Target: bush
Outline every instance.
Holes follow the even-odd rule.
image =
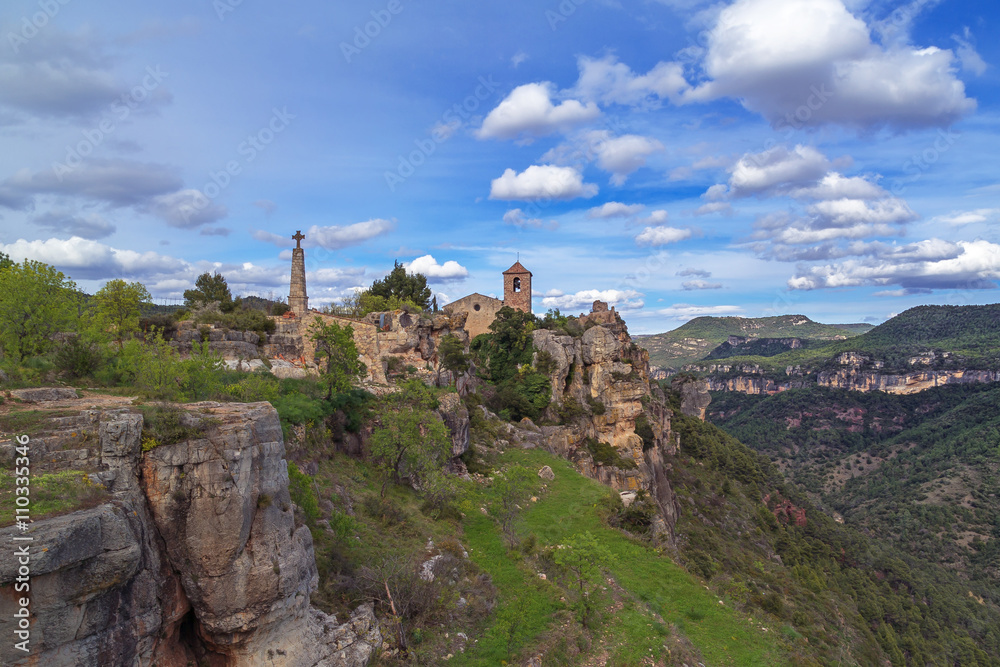
[[[294,463],[288,462],[289,491],[292,500],[301,510],[309,527],[313,528],[320,515],[318,498],[313,486],[313,481],[311,477],[301,472]]]
[[[87,341],[78,335],[70,338],[57,350],[54,356],[54,363],[58,369],[66,373],[71,378],[79,378],[89,376],[96,372],[103,362],[103,356],[100,348],[95,342]]]
[[[142,442],[143,450],[147,451],[158,446],[174,444],[198,437],[203,433],[205,427],[209,425],[215,421],[196,416],[178,407],[163,405],[141,408],[143,416]]]
[[[635,423],[635,432],[642,439],[644,452],[655,446],[655,435],[645,413],[640,413],[637,417]]]
[[[614,446],[600,441],[594,438],[586,438],[584,446],[591,454],[595,463],[615,467],[622,469],[633,469],[637,467],[634,461],[622,457]]]

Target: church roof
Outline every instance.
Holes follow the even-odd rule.
[[[532,275],[530,271],[525,268],[518,260],[507,270],[503,272],[504,275],[511,274],[525,274]]]

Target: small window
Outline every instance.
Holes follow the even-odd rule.
[[[475,304],[473,308],[475,311],[479,311],[481,308],[480,304]]]
[[[521,290],[521,280],[518,276],[513,279],[513,288],[514,292],[520,292]]]

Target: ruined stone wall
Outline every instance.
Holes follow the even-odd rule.
[[[506,303],[497,299],[479,294],[473,294],[448,304],[442,310],[447,313],[466,313],[466,319],[464,327],[470,338],[474,338],[479,334],[489,333],[489,327],[495,319],[498,312]]]

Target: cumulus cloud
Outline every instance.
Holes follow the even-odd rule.
[[[687,229],[682,229],[664,226],[657,226],[653,227],[647,227],[635,237],[635,241],[639,245],[651,246],[655,247],[677,242],[689,238],[692,234],[691,230]]]
[[[657,314],[679,320],[685,321],[704,316],[715,316],[738,315],[744,312],[743,308],[733,305],[725,305],[703,306],[679,303],[681,304],[673,304],[671,307],[657,310]]]
[[[662,99],[668,99],[676,103],[681,102],[681,93],[688,90],[690,86],[684,77],[683,68],[678,62],[660,62],[645,75],[639,75],[626,65],[618,61],[614,54],[598,59],[582,56],[578,58],[579,78],[571,93],[585,100],[608,104],[649,107],[657,106]]]
[[[734,212],[731,204],[727,202],[710,202],[698,207],[693,211],[694,215],[699,216],[713,214],[717,213],[726,215],[730,215]]]
[[[598,191],[597,185],[583,183],[583,175],[573,167],[561,167],[553,165],[531,165],[523,172],[517,173],[512,169],[506,169],[501,177],[494,179],[491,183],[490,199],[534,201],[541,200],[568,200],[580,197],[587,198],[595,196]]]
[[[600,290],[593,289],[580,291],[573,294],[562,294],[544,297],[541,302],[545,308],[556,308],[567,311],[585,308],[589,310],[595,300],[604,301],[620,310],[625,309],[637,309],[643,307],[642,294],[634,290],[620,290],[616,289]]]
[[[116,227],[98,214],[76,215],[67,211],[50,211],[39,215],[33,216],[31,220],[32,224],[55,233],[60,233],[91,240],[95,240],[107,237],[116,232]]]
[[[807,290],[826,288],[868,286],[897,286],[906,290],[962,289],[991,289],[997,286],[995,281],[1000,279],[1000,245],[984,240],[949,242],[938,239],[932,239],[889,249],[872,257],[846,260],[840,263],[803,268],[787,282],[790,289]]]
[[[417,258],[410,262],[403,264],[409,273],[419,273],[425,276],[429,282],[454,282],[468,277],[469,273],[467,269],[454,260],[449,260],[440,265],[435,258],[429,254]]]
[[[601,112],[595,103],[583,104],[576,100],[568,99],[555,106],[552,101],[554,86],[548,82],[524,84],[516,88],[488,114],[475,134],[479,139],[522,139],[529,142],[535,138],[566,130],[597,117]]]
[[[697,279],[683,282],[682,287],[685,291],[721,289],[723,287],[721,283],[713,283],[703,280]]]
[[[616,136],[606,130],[594,130],[576,134],[572,140],[554,147],[542,155],[541,160],[547,163],[580,167],[593,161],[601,169],[612,174],[611,182],[616,185],[622,185],[633,172],[646,165],[646,159],[651,155],[665,150],[663,144],[655,139],[631,134]]]
[[[185,270],[190,266],[182,260],[149,251],[143,253],[115,248],[92,240],[79,237],[73,237],[67,240],[53,239],[29,241],[20,239],[10,244],[0,245],[0,250],[16,261],[28,259],[51,264],[74,278],[83,279],[106,279],[127,276],[132,278],[145,279]]]
[[[718,201],[726,197],[738,198],[752,196],[771,196],[814,185],[825,176],[831,167],[831,163],[826,156],[811,146],[796,145],[791,151],[784,146],[776,146],[756,154],[746,154],[731,168],[728,188],[720,184],[711,187],[706,193],[706,198],[712,201]]]
[[[966,96],[964,85],[955,75],[956,55],[950,50],[934,47],[916,48],[901,40],[882,45],[873,43],[868,25],[849,11],[842,0],[739,0],[721,10],[708,36],[708,45],[701,65],[708,80],[684,95],[686,101],[708,101],[724,97],[739,99],[747,109],[761,114],[775,126],[818,126],[829,123],[866,128],[889,126],[900,129],[948,125],[975,108],[976,102]]]
[[[538,218],[528,218],[526,214],[519,208],[515,208],[506,212],[503,217],[504,222],[519,228],[532,227],[537,228],[543,226],[543,221]]]
[[[645,207],[641,204],[635,204],[629,205],[619,202],[608,202],[600,206],[589,209],[586,216],[591,219],[623,218],[627,217],[631,217],[641,212]]]
[[[366,241],[389,232],[395,228],[395,221],[381,219],[373,219],[366,221],[343,226],[311,226],[305,233],[305,238],[302,242],[303,248],[314,248],[318,247],[330,250],[336,250],[351,246],[360,244]],[[264,230],[254,230],[251,235],[254,239],[281,247],[295,247],[295,241],[291,238],[291,234],[281,235]]]

